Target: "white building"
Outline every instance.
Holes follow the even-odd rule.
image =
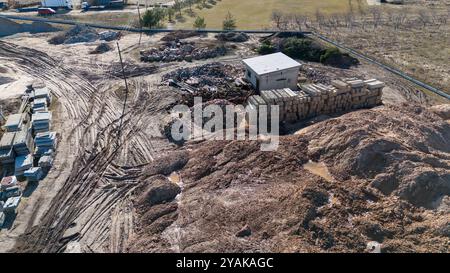
[[[243,60],[246,67],[246,79],[259,91],[264,90],[288,88],[292,90],[297,90],[297,85],[300,63],[282,53],[275,53],[267,55],[260,56]]]

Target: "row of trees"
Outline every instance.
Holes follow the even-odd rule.
[[[173,15],[170,9],[158,8],[154,8],[146,11],[143,16],[141,21],[141,25],[145,27],[152,28],[162,27],[162,23],[167,17],[170,22]],[[230,31],[236,29],[236,21],[230,12],[228,12],[222,23],[223,30],[228,30]],[[206,28],[206,22],[204,17],[197,16],[192,26],[196,29],[202,29]]]
[[[290,14],[279,11],[273,11],[271,19],[274,27],[281,30],[291,30],[293,29],[301,31],[308,29],[327,29],[331,31],[343,27],[351,29],[359,28],[366,29],[370,27],[375,29],[381,26],[388,26],[395,29],[406,28],[424,28],[428,26],[435,26],[438,28],[448,23],[450,16],[450,8],[445,12],[439,11],[435,9],[422,9],[416,10],[405,8],[393,10],[375,6],[365,9],[360,4],[356,10],[351,3],[347,12],[343,13],[337,13],[326,15],[317,10],[313,17],[299,14]]]

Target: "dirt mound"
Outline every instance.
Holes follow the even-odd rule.
[[[179,200],[163,207],[146,208],[145,213],[152,216],[152,224],[148,225],[140,217],[136,239],[130,243],[129,251],[142,252],[146,251],[217,252],[269,251],[280,252],[364,252],[373,241],[381,243],[381,252],[449,252],[448,242],[450,191],[450,124],[424,109],[419,107],[401,105],[380,107],[348,113],[338,118],[327,120],[301,130],[297,135],[281,137],[279,149],[272,152],[260,152],[260,143],[253,141],[215,141],[185,146],[190,155],[187,164],[179,171],[183,185]],[[305,167],[310,160],[324,163],[333,179],[327,179]],[[159,221],[158,231],[147,227]],[[246,237],[236,237],[244,232]]]
[[[106,43],[102,43],[98,45],[95,49],[90,52],[90,54],[101,54],[109,51],[112,50],[112,47]]]
[[[245,42],[249,40],[249,36],[245,33],[241,32],[229,32],[225,33],[221,33],[217,35],[216,36],[217,39],[221,41],[234,42]]]
[[[18,23],[14,21],[4,18],[0,18],[0,37],[12,35],[23,32],[38,33],[50,32],[59,31],[59,29],[54,27],[51,25],[46,23],[40,22],[34,22],[30,24],[22,23]]]
[[[49,43],[57,45],[60,44],[68,44],[83,43],[94,42],[98,40],[102,40],[109,41],[120,38],[119,33],[110,31],[99,33],[94,29],[90,27],[83,25],[77,25],[71,29],[48,40]]]
[[[170,42],[197,36],[201,35],[201,34],[195,31],[188,31],[178,30],[169,33],[163,37],[162,36],[161,41]]]
[[[310,138],[309,154],[312,158],[323,161],[330,165],[332,174],[344,180],[354,178],[371,180],[371,185],[385,194],[393,194],[405,199],[415,205],[431,208],[444,196],[450,194],[450,165],[448,161],[450,157],[450,125],[429,112],[419,107],[395,107],[391,106],[387,108],[377,108],[373,110],[349,113],[345,117],[326,121],[308,129],[304,136]],[[319,132],[327,132],[326,136]],[[336,158],[341,159],[336,162]]]
[[[430,108],[430,110],[445,120],[450,120],[450,104],[442,104],[440,105],[436,105]]]

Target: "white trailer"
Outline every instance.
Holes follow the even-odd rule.
[[[64,8],[73,9],[73,7],[72,0],[42,0],[41,2],[41,6],[47,8]]]

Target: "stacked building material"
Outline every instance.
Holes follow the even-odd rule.
[[[15,135],[15,133],[13,132],[7,132],[5,133],[4,133],[0,141],[0,161],[2,165],[13,163],[15,157],[15,153],[13,149],[13,143]]]
[[[36,182],[42,179],[44,173],[41,167],[32,167],[24,172],[24,176],[26,177],[29,182]]]
[[[21,198],[21,196],[17,196],[15,197],[11,197],[7,199],[3,207],[3,211],[6,213],[12,212],[11,213],[15,212],[20,202]]]
[[[45,98],[40,98],[36,99],[36,97],[33,102],[32,110],[34,114],[35,113],[40,112],[44,112],[48,111],[47,106],[47,99]]]
[[[17,186],[13,186],[6,189],[1,192],[0,193],[0,200],[4,200],[5,202],[8,198],[12,197],[21,196],[22,194],[22,192],[20,186],[16,185]],[[0,208],[3,209],[3,207]]]
[[[35,156],[40,157],[40,156],[52,154],[52,153],[56,146],[56,133],[54,132],[43,132],[45,133],[40,133],[36,134],[34,142],[35,142]]]
[[[30,169],[33,165],[33,156],[30,154],[23,156],[17,156],[15,160],[15,174],[16,176],[20,176],[23,175],[26,170]]]
[[[251,96],[248,101],[249,108],[257,108],[261,105],[267,105],[269,110],[271,105],[278,105],[280,112],[279,121],[284,121],[291,122],[324,114],[329,114],[338,113],[350,110],[375,106],[381,104],[382,90],[385,84],[377,80],[369,80],[365,81],[354,78],[347,78],[349,79],[337,80],[332,81],[332,85],[316,84],[310,84],[302,85],[300,92],[295,92],[288,88],[276,90],[261,91],[259,95]]]
[[[13,187],[17,185],[17,180],[16,176],[5,176],[7,177],[3,177],[0,183],[1,187],[1,190],[5,190],[11,187]]]
[[[9,116],[8,117],[4,127],[7,132],[15,132],[20,130],[22,126],[23,122],[24,115],[22,114],[13,114]]]
[[[32,138],[31,133],[29,129],[25,127],[23,127],[21,131],[17,132],[16,131],[15,137],[13,143],[13,149],[16,155],[26,155],[31,153],[32,151]]]
[[[52,155],[45,155],[41,157],[38,162],[38,166],[44,168],[50,168],[53,164],[53,160],[54,160]]]
[[[33,94],[34,100],[45,98],[47,102],[47,106],[49,106],[51,104],[52,98],[51,94],[47,87],[42,87],[44,88],[35,88],[34,91],[34,96]]]
[[[44,111],[42,112],[37,112],[32,115],[32,125],[35,133],[44,132],[45,132],[49,131],[51,123],[52,115],[50,111]]]

